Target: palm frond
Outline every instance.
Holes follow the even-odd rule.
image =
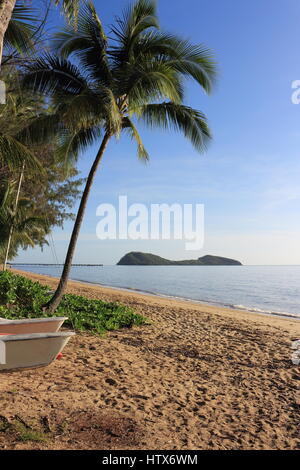
[[[61,5],[64,13],[69,23],[73,23],[75,27],[77,23],[77,19],[79,11],[81,0],[54,0],[56,5]]]
[[[112,31],[120,45],[112,47],[110,53],[113,58],[115,63],[119,65],[130,60],[131,53],[135,43],[138,39],[140,34],[152,28],[159,29],[159,24],[156,12],[156,2],[153,0],[138,0],[125,10],[122,18],[117,18],[116,22],[117,26],[112,26]]]
[[[211,92],[214,83],[216,79],[216,63],[211,50],[202,45],[192,45],[189,41],[181,39],[174,35],[155,31],[152,31],[139,37],[139,41],[134,46],[134,56],[137,63],[146,60],[150,61],[157,56],[167,66],[185,76],[192,78],[197,81],[200,85],[207,93]]]
[[[64,126],[60,116],[54,113],[52,114],[44,114],[38,115],[34,118],[28,121],[26,126],[18,133],[15,136],[16,139],[27,147],[35,146],[50,143],[48,142],[53,142],[57,139],[59,134],[64,131]]]
[[[35,14],[36,10],[20,1],[17,1],[13,11],[12,16],[7,29],[4,36],[4,47],[8,47],[16,50],[19,54],[28,53],[34,49],[34,45],[33,37],[36,30],[36,26],[35,25],[38,21],[38,16]]]
[[[82,128],[87,129],[90,127],[101,126],[106,128],[110,133],[119,135],[122,125],[122,120],[114,95],[110,89],[100,85],[96,90],[85,90],[81,93],[77,95],[66,97],[62,105],[59,103],[59,99],[54,101],[57,105],[56,114],[60,115],[60,119],[64,122],[65,127],[75,132],[76,132]]]
[[[112,79],[106,54],[107,44],[107,39],[101,22],[92,3],[88,3],[80,11],[78,19],[78,26],[76,31],[70,27],[65,28],[65,30],[56,34],[54,37],[53,45],[54,51],[64,58],[68,58],[72,55],[75,55],[82,65],[97,81],[100,77],[104,84],[110,83]]]
[[[56,110],[56,115],[58,115],[58,122],[61,121],[70,128],[75,131],[83,127],[87,129],[89,125],[96,126],[102,121],[109,130],[114,133],[119,133],[121,129],[121,119],[114,95],[111,89],[102,85],[90,81],[82,75],[78,67],[72,64],[70,61],[47,54],[36,63],[27,67],[27,72],[22,82],[24,87],[33,91],[49,95],[53,98],[52,102]]]
[[[41,171],[43,170],[40,163],[33,153],[24,145],[18,140],[12,136],[0,134],[0,162],[2,165],[6,165],[11,169],[21,169],[23,165],[23,162],[25,162],[26,166],[35,170]]]
[[[9,23],[9,25],[6,31],[4,38],[4,47],[9,47],[17,50],[19,54],[27,53],[33,50],[34,44],[32,39],[34,32],[34,28],[30,25],[12,19]]]
[[[102,129],[97,126],[86,129],[82,128],[76,132],[71,133],[66,131],[62,136],[61,134],[60,144],[58,147],[56,152],[57,156],[57,162],[60,162],[64,167],[68,168],[73,165],[77,160],[79,154],[85,150],[101,137]]]
[[[148,161],[149,159],[149,155],[146,149],[145,148],[141,138],[136,127],[132,121],[128,118],[127,117],[123,119],[123,129],[128,131],[132,139],[136,141],[137,145],[138,154],[138,158],[143,161]]]
[[[85,77],[81,73],[80,69],[69,61],[50,54],[46,54],[34,63],[26,67],[27,72],[22,80],[22,84],[26,89],[30,89],[34,92],[49,95],[76,95],[89,87],[88,83]]]
[[[157,127],[168,130],[173,128],[174,130],[182,132],[191,142],[197,150],[201,152],[205,150],[208,142],[211,138],[211,133],[207,124],[206,118],[204,114],[189,107],[172,103],[163,103],[159,104],[152,104],[141,107],[139,115],[140,119],[144,120],[149,127]]]
[[[128,96],[129,106],[141,105],[158,100],[169,100],[177,103],[181,103],[183,98],[183,88],[177,72],[159,60],[150,62],[144,61],[137,65],[124,67],[117,75],[118,81],[118,91],[120,95],[126,94]]]

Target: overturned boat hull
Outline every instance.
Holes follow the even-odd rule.
[[[20,369],[34,368],[47,366],[57,358],[68,342],[71,337],[76,334],[72,332],[58,332],[54,333],[43,333],[21,334],[16,334],[0,335],[0,371]]]
[[[57,332],[68,317],[50,317],[48,318],[27,319],[15,320],[8,320],[0,317],[0,334],[6,333],[11,334],[19,334]]]

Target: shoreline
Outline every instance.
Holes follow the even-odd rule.
[[[127,287],[115,286],[111,286],[90,281],[78,279],[72,279],[70,278],[68,282],[72,282],[82,284],[89,286],[93,286],[114,291],[126,292],[151,297],[171,300],[199,306],[203,308],[208,307],[219,309],[223,309],[239,313],[245,313],[249,315],[254,315],[291,320],[300,323],[300,315],[287,312],[277,312],[265,311],[253,308],[253,309],[242,306],[227,305],[220,302],[207,301],[191,299],[183,297],[179,297],[166,294],[158,293]],[[36,275],[42,279],[47,278],[54,280],[58,280],[59,278],[52,275],[36,273],[31,271],[25,271],[10,267],[10,270],[23,275]]]
[[[104,337],[77,331],[64,350],[62,359],[45,368],[1,374],[0,391],[4,418],[12,423],[16,414],[34,429],[41,429],[41,422],[48,422],[52,433],[47,432],[47,441],[20,441],[17,434],[10,431],[0,433],[0,449],[17,450],[27,449],[38,450],[151,450],[300,450],[299,423],[299,390],[300,368],[292,363],[292,341],[300,339],[300,322],[286,318],[281,318],[126,291],[69,280],[67,292],[109,302],[114,301],[127,305],[150,320],[150,324],[108,332]],[[55,288],[58,279],[22,271],[12,271]]]

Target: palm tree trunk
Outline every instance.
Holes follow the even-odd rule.
[[[44,307],[44,311],[48,313],[53,313],[58,306],[65,291],[67,284],[77,241],[89,195],[96,172],[110,138],[111,134],[107,132],[104,137],[98,153],[89,173],[76,218],[67,253],[62,274],[56,291],[53,296]]]
[[[4,36],[8,26],[9,22],[11,19],[13,10],[15,6],[16,2],[16,0],[0,0],[0,67],[1,69],[1,65],[3,49]]]

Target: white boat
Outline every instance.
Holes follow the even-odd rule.
[[[8,370],[34,368],[46,366],[53,362],[61,352],[69,340],[76,333],[70,332],[55,332],[53,333],[12,334],[4,335],[0,335],[0,371]]]
[[[39,333],[53,332],[57,332],[68,317],[51,317],[47,318],[28,319],[14,320],[8,320],[0,317],[0,334],[6,333],[13,334]]]

